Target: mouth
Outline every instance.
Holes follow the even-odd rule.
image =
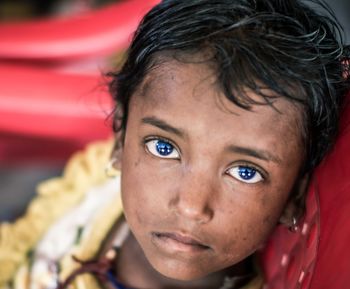
[[[211,247],[194,238],[191,236],[178,233],[160,232],[152,232],[152,242],[158,247],[166,251],[171,253],[175,252],[196,253],[202,252],[211,249]]]

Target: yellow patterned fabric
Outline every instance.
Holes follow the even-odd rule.
[[[65,169],[62,177],[52,179],[42,183],[38,186],[37,195],[30,204],[25,215],[13,223],[0,223],[0,288],[5,286],[14,276],[20,265],[26,262],[28,252],[33,248],[52,224],[82,200],[86,192],[90,187],[98,185],[106,181],[104,168],[109,159],[112,147],[112,141],[96,142],[88,147],[85,151],[76,153],[68,163]],[[88,255],[87,249],[85,254]]]

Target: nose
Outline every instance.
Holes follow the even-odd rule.
[[[194,171],[187,171],[178,182],[174,194],[169,202],[169,209],[174,212],[179,218],[183,218],[186,221],[190,221],[202,224],[208,223],[214,216],[213,201],[215,197],[215,190],[213,178],[208,177],[208,174],[199,173]]]

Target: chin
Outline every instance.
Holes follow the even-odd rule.
[[[166,260],[168,261],[161,260],[160,262],[149,260],[152,267],[160,274],[165,277],[176,280],[183,281],[194,281],[206,276],[212,272],[204,272],[200,270],[196,270],[196,266],[192,266],[187,264],[183,264],[183,263],[177,260]]]
[[[167,270],[157,270],[155,267],[155,271],[156,269],[158,273],[167,278],[179,281],[194,281],[202,278],[208,275],[209,274],[194,274],[191,272],[175,272],[175,270],[165,271]]]

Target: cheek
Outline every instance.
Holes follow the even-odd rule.
[[[268,194],[263,191],[255,194],[250,198],[242,197],[242,201],[238,201],[237,195],[231,202],[228,202],[225,206],[222,202],[220,213],[217,217],[215,228],[221,228],[220,232],[215,229],[213,235],[220,236],[221,248],[226,260],[240,260],[253,253],[262,247],[271,233],[275,228],[285,204],[285,199],[288,194],[279,194],[277,188]]]
[[[160,217],[164,217],[164,204],[166,204],[163,199],[167,191],[166,179],[161,176],[156,168],[150,167],[144,158],[145,157],[135,145],[133,148],[127,149],[123,152],[122,175],[121,180],[122,198],[125,216],[130,226],[145,226],[154,223],[154,220]]]
[[[142,191],[139,191],[142,187],[141,181],[143,172],[139,169],[140,165],[140,159],[137,146],[135,145],[131,146],[130,142],[126,142],[124,146],[123,152],[122,163],[121,186],[122,198],[124,213],[128,221],[132,222],[131,221],[134,216],[138,219],[142,220],[141,216],[139,216],[139,205],[144,202],[143,197]]]
[[[144,171],[140,167],[140,160],[137,153],[130,153],[129,150],[126,150],[123,156],[122,170],[121,181],[121,185],[122,199],[124,211],[126,218],[130,224],[134,223],[135,218],[139,224],[141,222],[145,219],[143,215],[144,210],[140,210],[142,203],[142,207],[147,206],[147,195],[144,190],[142,183]]]

